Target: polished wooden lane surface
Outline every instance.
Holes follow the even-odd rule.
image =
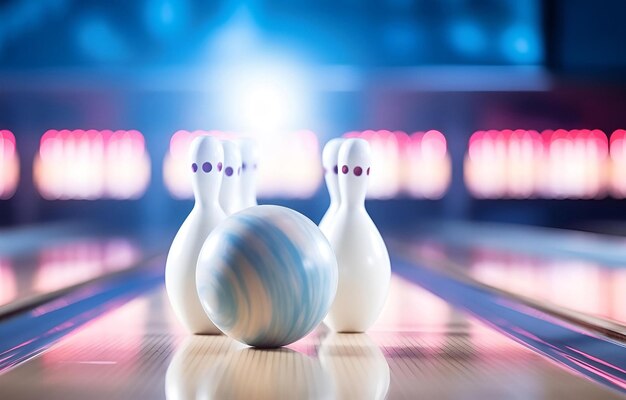
[[[435,296],[395,276],[388,301],[381,319],[367,335],[334,335],[322,327],[287,348],[276,350],[256,350],[241,345],[223,336],[190,336],[181,331],[170,310],[164,290],[160,288],[130,302],[98,319],[59,342],[49,350],[0,376],[2,398],[90,399],[185,398],[385,398],[556,398],[607,399],[620,398],[618,393],[562,368],[552,362],[454,309]]]
[[[4,314],[39,297],[63,290],[78,284],[132,267],[142,260],[154,255],[155,251],[138,237],[129,235],[112,235],[95,228],[70,225],[61,225],[39,226],[0,232],[0,314]]]

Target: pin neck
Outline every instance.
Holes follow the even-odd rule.
[[[221,208],[218,199],[209,199],[196,197],[194,207],[195,207],[202,210],[210,210],[214,209]]]
[[[339,204],[339,208],[342,209],[350,209],[354,210],[356,209],[360,210],[361,209],[365,210],[365,199],[342,199],[340,203]]]

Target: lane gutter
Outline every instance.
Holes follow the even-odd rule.
[[[439,262],[421,258],[412,252],[409,245],[394,242],[391,247],[393,272],[407,280],[428,290],[455,307],[468,313],[503,334],[557,363],[587,378],[607,386],[622,393],[626,393],[626,342],[622,340],[624,332],[619,329],[612,329],[590,317],[569,313],[550,305],[544,304],[494,288],[479,282],[461,272],[459,267],[452,264],[443,266]]]
[[[165,259],[163,255],[146,259],[126,269],[50,293],[37,296],[4,308],[0,317],[0,373],[4,373],[19,364],[40,354],[64,337],[100,315],[117,308],[131,300],[163,284]]]

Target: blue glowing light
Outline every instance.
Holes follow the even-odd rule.
[[[537,31],[529,25],[514,25],[506,29],[503,33],[500,40],[500,48],[505,57],[512,62],[520,64],[533,64],[541,62],[543,58],[543,48],[541,39]]]
[[[144,18],[147,29],[152,36],[161,40],[173,38],[187,26],[189,21],[189,3],[185,0],[147,0],[145,4]]]
[[[484,51],[487,44],[487,38],[484,30],[477,21],[465,20],[453,22],[450,27],[448,37],[455,50],[465,55],[476,55],[481,53]]]
[[[97,61],[120,61],[128,58],[130,52],[126,42],[115,27],[110,22],[100,15],[82,17],[77,24],[77,32],[76,36],[77,44],[81,52],[88,57]]]
[[[419,27],[413,21],[407,20],[395,20],[383,28],[382,39],[386,47],[391,54],[398,56],[405,56],[413,54],[424,45]]]

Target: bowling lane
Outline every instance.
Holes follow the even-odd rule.
[[[604,319],[620,324],[626,324],[626,305],[623,295],[626,291],[626,252],[623,239],[609,236],[561,230],[551,230],[540,228],[522,228],[516,229],[476,224],[463,224],[458,230],[451,227],[434,231],[426,230],[411,236],[395,236],[391,242],[410,246],[412,255],[430,264],[464,273],[483,284],[540,302],[587,315]]]
[[[394,275],[389,298],[380,320],[368,334],[332,334],[322,327],[287,348],[276,350],[257,350],[243,346],[223,336],[189,336],[182,331],[172,313],[162,286],[95,320],[62,340],[47,351],[0,376],[1,397],[63,399],[80,398],[105,399],[258,398],[339,398],[343,399],[392,398],[582,398],[608,399],[619,398],[618,393],[570,372],[452,307],[438,297]]]
[[[139,236],[109,232],[97,228],[68,223],[55,225],[24,228],[2,232],[0,243],[0,314],[5,315],[34,302],[42,302],[68,288],[108,274],[115,273],[132,267],[142,260],[152,256],[158,251],[154,243],[143,239]]]

